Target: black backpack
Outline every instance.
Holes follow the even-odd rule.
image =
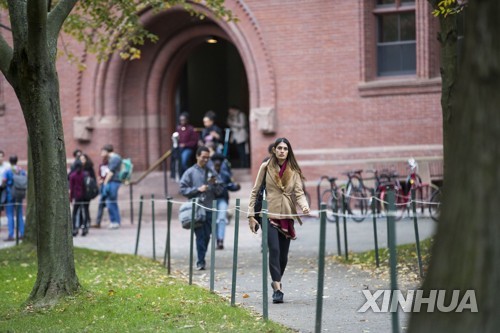
[[[84,196],[85,200],[91,200],[97,197],[99,193],[99,190],[97,184],[96,179],[85,173],[84,180]]]
[[[21,202],[25,199],[28,185],[28,177],[26,173],[22,171],[17,172],[19,173],[14,172],[13,175],[13,184],[11,190],[11,194],[14,201],[15,202]]]

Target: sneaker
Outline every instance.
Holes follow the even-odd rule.
[[[86,236],[88,233],[88,228],[84,228],[82,231],[82,236]]]
[[[222,250],[224,249],[223,240],[217,240],[217,248],[218,250]]]
[[[282,291],[281,290],[278,290],[274,291],[272,298],[273,299],[273,303],[277,304],[278,303],[283,303],[283,299],[284,295]]]
[[[120,228],[120,224],[118,223],[110,223],[109,227],[107,228],[112,229],[118,229]]]
[[[91,225],[90,228],[94,228],[98,229],[101,228],[100,224],[94,224],[96,225]]]
[[[201,264],[197,264],[196,270],[201,271],[201,270],[205,270],[205,266]]]
[[[15,238],[13,237],[9,237],[3,240],[6,242],[16,241],[15,240]]]

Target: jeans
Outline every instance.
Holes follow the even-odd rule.
[[[191,166],[192,158],[194,151],[192,148],[181,148],[180,153],[180,163],[179,174],[179,178],[182,177],[183,173]]]
[[[106,206],[106,195],[104,192],[104,186],[101,186],[100,190],[100,194],[99,199],[97,216],[96,220],[96,224],[99,225],[101,224],[102,217],[104,209]]]
[[[118,192],[120,185],[121,187],[121,182],[111,181],[106,185],[105,194],[106,192],[106,207],[107,205],[110,221],[112,223],[116,223],[121,224],[121,219],[117,199],[118,201]]]
[[[5,207],[8,221],[8,238],[14,238],[15,234],[15,228],[14,213],[16,213],[16,217],[18,226],[19,233],[19,237],[24,237],[24,226],[23,211],[23,207],[22,202],[15,203],[13,200],[9,200]]]
[[[78,229],[80,228],[85,229],[85,230],[89,228],[90,221],[89,216],[89,202],[78,201],[74,203],[73,208],[72,220],[73,222],[73,234],[74,234],[78,233]]]
[[[211,229],[212,212],[207,210],[206,214],[206,218],[204,224],[200,227],[194,230],[196,238],[196,246],[198,259],[197,262],[197,266],[206,266],[205,258],[208,247],[209,241],[210,241]]]
[[[216,219],[217,224],[216,226],[217,240],[224,240],[225,234],[225,230],[227,222],[227,214],[228,202],[224,199],[226,198],[218,198],[217,201],[217,221]]]
[[[285,271],[288,260],[288,255],[290,243],[291,240],[287,238],[274,227],[268,224],[268,236],[269,258],[269,268],[271,275],[273,281],[281,281],[283,275]]]

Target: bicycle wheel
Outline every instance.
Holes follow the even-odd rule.
[[[362,222],[365,218],[368,211],[368,204],[364,193],[358,189],[353,188],[346,196],[346,201],[348,212],[351,216],[352,219],[356,222]]]
[[[335,189],[333,193],[332,194],[332,190],[326,190],[322,193],[321,198],[321,202],[326,204],[327,212],[326,216],[328,221],[333,222],[335,221],[335,216],[338,212],[338,197],[334,197]]]
[[[398,221],[402,219],[404,215],[404,213],[408,210],[407,203],[408,199],[407,201],[402,193],[401,195],[399,191],[395,191],[395,210],[394,215],[395,221]],[[385,214],[387,217],[389,210],[389,205],[387,199],[387,193],[384,189],[380,194],[380,203],[381,209]]]
[[[430,201],[429,208],[429,212],[432,219],[437,222],[439,221],[440,212],[440,208],[442,196],[441,197],[442,191],[438,188],[432,195]]]

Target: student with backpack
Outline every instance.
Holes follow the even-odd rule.
[[[5,241],[15,241],[15,231],[14,212],[16,215],[16,219],[18,224],[19,236],[21,240],[24,236],[23,201],[26,196],[28,181],[27,173],[19,167],[17,166],[18,158],[16,155],[9,157],[9,161],[12,166],[3,173],[2,186],[4,186],[6,191],[6,213],[8,221],[8,236]]]
[[[85,178],[89,176],[88,172],[84,171],[82,161],[78,158],[74,163],[74,169],[69,176],[70,200],[73,205],[72,217],[73,231],[73,237],[77,236],[80,228],[82,229],[82,236],[86,236],[88,234],[89,222],[89,200],[87,197],[85,186]]]
[[[121,156],[114,152],[114,147],[110,144],[105,144],[101,150],[101,157],[108,159],[108,169],[109,169],[103,182],[103,188],[102,192],[106,199],[106,205],[108,209],[110,220],[109,229],[119,229],[121,224],[121,219],[118,204],[118,192],[122,182],[122,178],[124,181],[126,177],[130,177],[131,173],[129,170],[128,175],[121,174],[122,168],[122,160]],[[131,163],[129,163],[129,164],[131,168]]]

